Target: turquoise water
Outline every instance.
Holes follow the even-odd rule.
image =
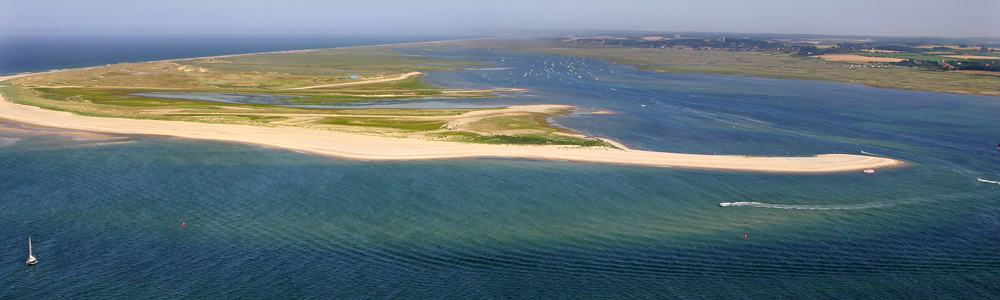
[[[346,160],[247,145],[131,135],[114,139],[83,139],[57,134],[0,133],[0,298],[514,298],[518,299],[693,298],[758,299],[791,298],[997,298],[1000,285],[1000,185],[976,179],[1000,181],[999,123],[1000,98],[887,90],[838,83],[644,72],[609,63],[578,58],[467,49],[431,50],[402,49],[408,53],[496,63],[496,68],[427,73],[425,81],[453,88],[510,87],[531,89],[494,98],[456,100],[461,105],[560,103],[609,110],[615,114],[578,114],[552,119],[559,125],[618,140],[634,148],[676,152],[769,155],[807,155],[832,152],[883,155],[911,162],[906,168],[826,174],[747,173],[494,158],[393,162]],[[39,264],[24,266],[26,239],[31,235]]]

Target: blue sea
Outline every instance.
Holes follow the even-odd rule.
[[[551,119],[552,123],[591,135],[615,139],[633,148],[686,153],[795,156],[835,153],[885,156],[908,161],[908,166],[866,173],[795,174],[723,171],[496,158],[382,162],[341,159],[249,145],[154,136],[123,136],[98,140],[59,133],[0,132],[0,299],[768,299],[1000,299],[1000,97],[890,90],[845,83],[711,75],[656,73],[593,59],[473,48],[427,49],[399,48],[401,52],[435,58],[491,62],[494,67],[430,72],[422,80],[450,88],[508,87],[529,89],[492,98],[426,99],[368,105],[416,105],[485,106],[546,103],[571,104],[611,114],[576,113]],[[15,61],[7,73],[131,61],[131,53],[113,45],[90,45],[96,54],[81,61],[76,54],[50,49],[37,55],[62,57],[67,63]],[[226,54],[187,44],[174,54],[134,57],[139,60]],[[24,265],[30,235],[39,264]]]

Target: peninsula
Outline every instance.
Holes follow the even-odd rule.
[[[428,85],[418,80],[421,71],[458,69],[452,65],[477,65],[473,62],[449,62],[430,65],[418,58],[397,53],[385,47],[356,47],[348,48],[125,64],[34,74],[0,77],[0,119],[34,125],[106,133],[159,135],[254,144],[346,158],[370,160],[413,160],[478,157],[504,157],[688,168],[774,172],[839,172],[903,165],[901,161],[882,157],[840,154],[825,154],[809,157],[754,157],[750,156],[685,154],[634,150],[614,141],[584,135],[548,124],[547,117],[582,110],[570,105],[525,105],[504,107],[411,109],[385,108],[337,109],[292,107],[269,104],[204,101],[156,96],[167,92],[248,93],[300,104],[356,101],[367,98],[410,99],[422,97],[457,98],[479,97],[521,91],[509,88],[450,90]],[[346,74],[329,74],[335,66]]]

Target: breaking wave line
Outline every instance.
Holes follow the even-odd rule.
[[[887,156],[876,154],[864,151],[861,151],[861,153],[869,155],[883,157],[887,157]]]
[[[7,146],[12,145],[22,139],[18,138],[14,138],[0,137],[0,146]]]
[[[978,181],[983,182],[990,183],[994,183],[1000,185],[1000,182],[996,181],[987,180],[979,178],[977,178]]]

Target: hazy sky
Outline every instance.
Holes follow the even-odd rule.
[[[517,0],[462,1],[442,0],[382,1],[378,0],[336,1],[304,0],[264,1],[240,0],[138,0],[126,1],[104,0],[0,0],[0,32],[11,34],[61,32],[98,29],[119,32],[234,32],[251,33],[260,31],[291,32],[304,31],[338,33],[491,33],[541,29],[587,29],[773,33],[806,33],[844,35],[931,36],[965,37],[970,36],[1000,36],[1000,0],[885,0],[834,0],[830,1],[784,0],[733,1],[725,0],[668,1],[640,0],[573,1]]]

